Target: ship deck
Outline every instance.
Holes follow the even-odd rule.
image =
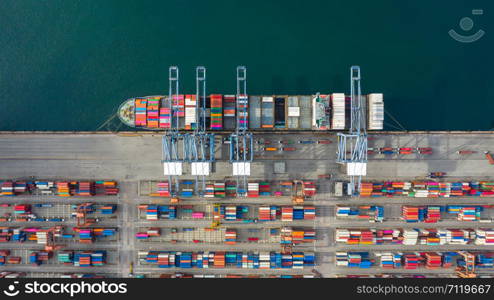
[[[345,106],[343,115],[334,116],[331,107],[333,101],[330,95],[321,95],[320,102],[316,102],[317,95],[249,95],[247,112],[248,114],[248,126],[249,130],[262,132],[293,131],[299,132],[303,131],[320,130],[340,130],[344,128],[332,128],[331,123],[333,118],[340,119],[346,129],[349,125],[350,109],[350,105],[349,96],[343,98],[341,105]],[[207,97],[206,104],[206,125],[207,129],[215,132],[230,132],[235,130],[237,112],[235,112],[236,102],[235,95],[222,95],[221,122],[222,128],[211,128],[211,117],[210,96]],[[135,124],[134,103],[135,99],[151,99],[160,98],[159,106],[169,108],[169,96],[159,95],[154,96],[148,96],[132,98],[125,101],[120,105],[117,114],[119,118],[125,125],[143,130],[163,131],[163,128],[152,128],[145,126]],[[185,116],[171,118],[172,126],[178,125],[178,130],[185,130]],[[362,96],[362,104],[365,110],[367,106],[366,96]],[[225,110],[234,109],[234,115],[226,115]],[[234,98],[233,102],[225,100],[230,96]]]

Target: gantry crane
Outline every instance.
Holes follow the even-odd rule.
[[[303,181],[299,180],[294,180],[292,186],[292,202],[295,204],[303,204],[305,199],[304,191],[304,185]]]
[[[477,276],[475,272],[475,255],[471,253],[464,251],[459,251],[458,254],[459,254],[463,257],[465,262],[465,266],[459,266],[456,268],[456,272],[459,278],[476,278]]]
[[[170,129],[162,136],[162,161],[164,169],[164,175],[168,177],[171,197],[175,197],[178,195],[179,185],[178,176],[182,175],[182,165],[184,158],[180,156],[180,153],[178,149],[178,144],[182,137],[178,130],[179,126],[179,116],[178,112],[179,106],[179,70],[177,66],[169,66],[169,93],[167,103],[170,114]]]
[[[60,249],[64,247],[64,245],[57,245],[55,242],[55,234],[61,234],[63,227],[59,225],[50,228],[44,231],[47,233],[47,242],[45,246],[45,251],[52,252],[56,250]]]
[[[196,195],[203,196],[205,192],[205,177],[209,175],[211,163],[215,161],[215,135],[211,133],[206,133],[206,68],[202,66],[196,67],[196,108],[194,133],[183,134],[184,144],[184,148],[183,149],[185,161],[190,162],[191,164],[192,175],[196,176],[195,185]]]
[[[233,175],[236,176],[237,192],[239,196],[247,196],[247,178],[250,174],[250,165],[253,160],[253,137],[252,133],[248,132],[248,101],[246,81],[246,66],[238,66],[236,70],[237,91],[236,94],[236,131],[230,135],[230,158],[229,160],[233,168]]]
[[[367,159],[367,139],[365,105],[362,100],[360,81],[361,81],[360,66],[351,66],[351,110],[350,127],[348,133],[338,133],[338,142],[337,163],[346,164],[347,170],[347,174],[350,178],[350,191],[351,195],[356,195],[360,188],[361,178],[366,175]],[[350,156],[347,156],[347,151]]]
[[[88,226],[94,223],[94,219],[88,219],[87,217],[87,213],[92,212],[94,211],[93,204],[94,203],[88,202],[77,205],[76,211],[77,225],[79,227],[83,227]]]

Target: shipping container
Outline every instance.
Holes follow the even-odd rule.
[[[275,127],[274,126],[274,98],[271,96],[264,96],[262,97],[261,108],[261,126],[263,129],[267,129]]]
[[[275,99],[275,117],[274,115],[275,121],[275,128],[280,129],[285,129],[286,127],[286,97],[281,96],[277,96]]]
[[[222,130],[223,128],[223,96],[219,94],[211,94],[210,97],[211,108],[210,113],[210,129],[215,130]]]

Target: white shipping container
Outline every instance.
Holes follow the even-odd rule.
[[[273,102],[273,97],[267,96],[263,97],[262,98],[262,102]]]
[[[291,117],[299,117],[300,115],[300,107],[288,107],[288,116]]]
[[[384,113],[384,109],[383,94],[368,94],[368,130],[383,130]]]
[[[335,93],[331,95],[332,103],[332,121],[331,128],[333,129],[340,130],[345,129],[345,95],[342,93]]]

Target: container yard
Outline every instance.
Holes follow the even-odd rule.
[[[232,176],[227,145],[222,144],[216,155],[214,170],[205,180],[202,194],[194,176],[179,176],[177,193],[159,165],[161,138],[151,131],[132,135],[112,134],[49,134],[27,133],[1,134],[0,247],[2,254],[0,270],[7,277],[77,277],[222,278],[252,277],[259,278],[368,277],[402,278],[414,277],[457,277],[464,264],[464,255],[473,255],[477,277],[490,277],[494,272],[490,266],[494,241],[491,165],[484,155],[485,150],[494,149],[494,135],[485,133],[373,133],[368,148],[433,148],[432,154],[392,155],[378,154],[368,156],[367,176],[362,178],[361,189],[352,194],[349,179],[340,165],[336,164],[337,138],[335,133],[266,133],[255,136],[254,146],[294,146],[298,155],[282,151],[272,155],[256,151],[243,195],[239,177]],[[447,173],[442,178],[430,178],[435,171]],[[278,162],[283,162],[283,170],[274,171]],[[216,140],[223,141],[228,136],[220,133]],[[63,149],[56,147],[57,142],[65,145]],[[184,173],[191,172],[185,163]],[[473,153],[458,154],[465,149]],[[135,156],[144,151],[148,156]],[[33,154],[29,148],[39,149]]]

